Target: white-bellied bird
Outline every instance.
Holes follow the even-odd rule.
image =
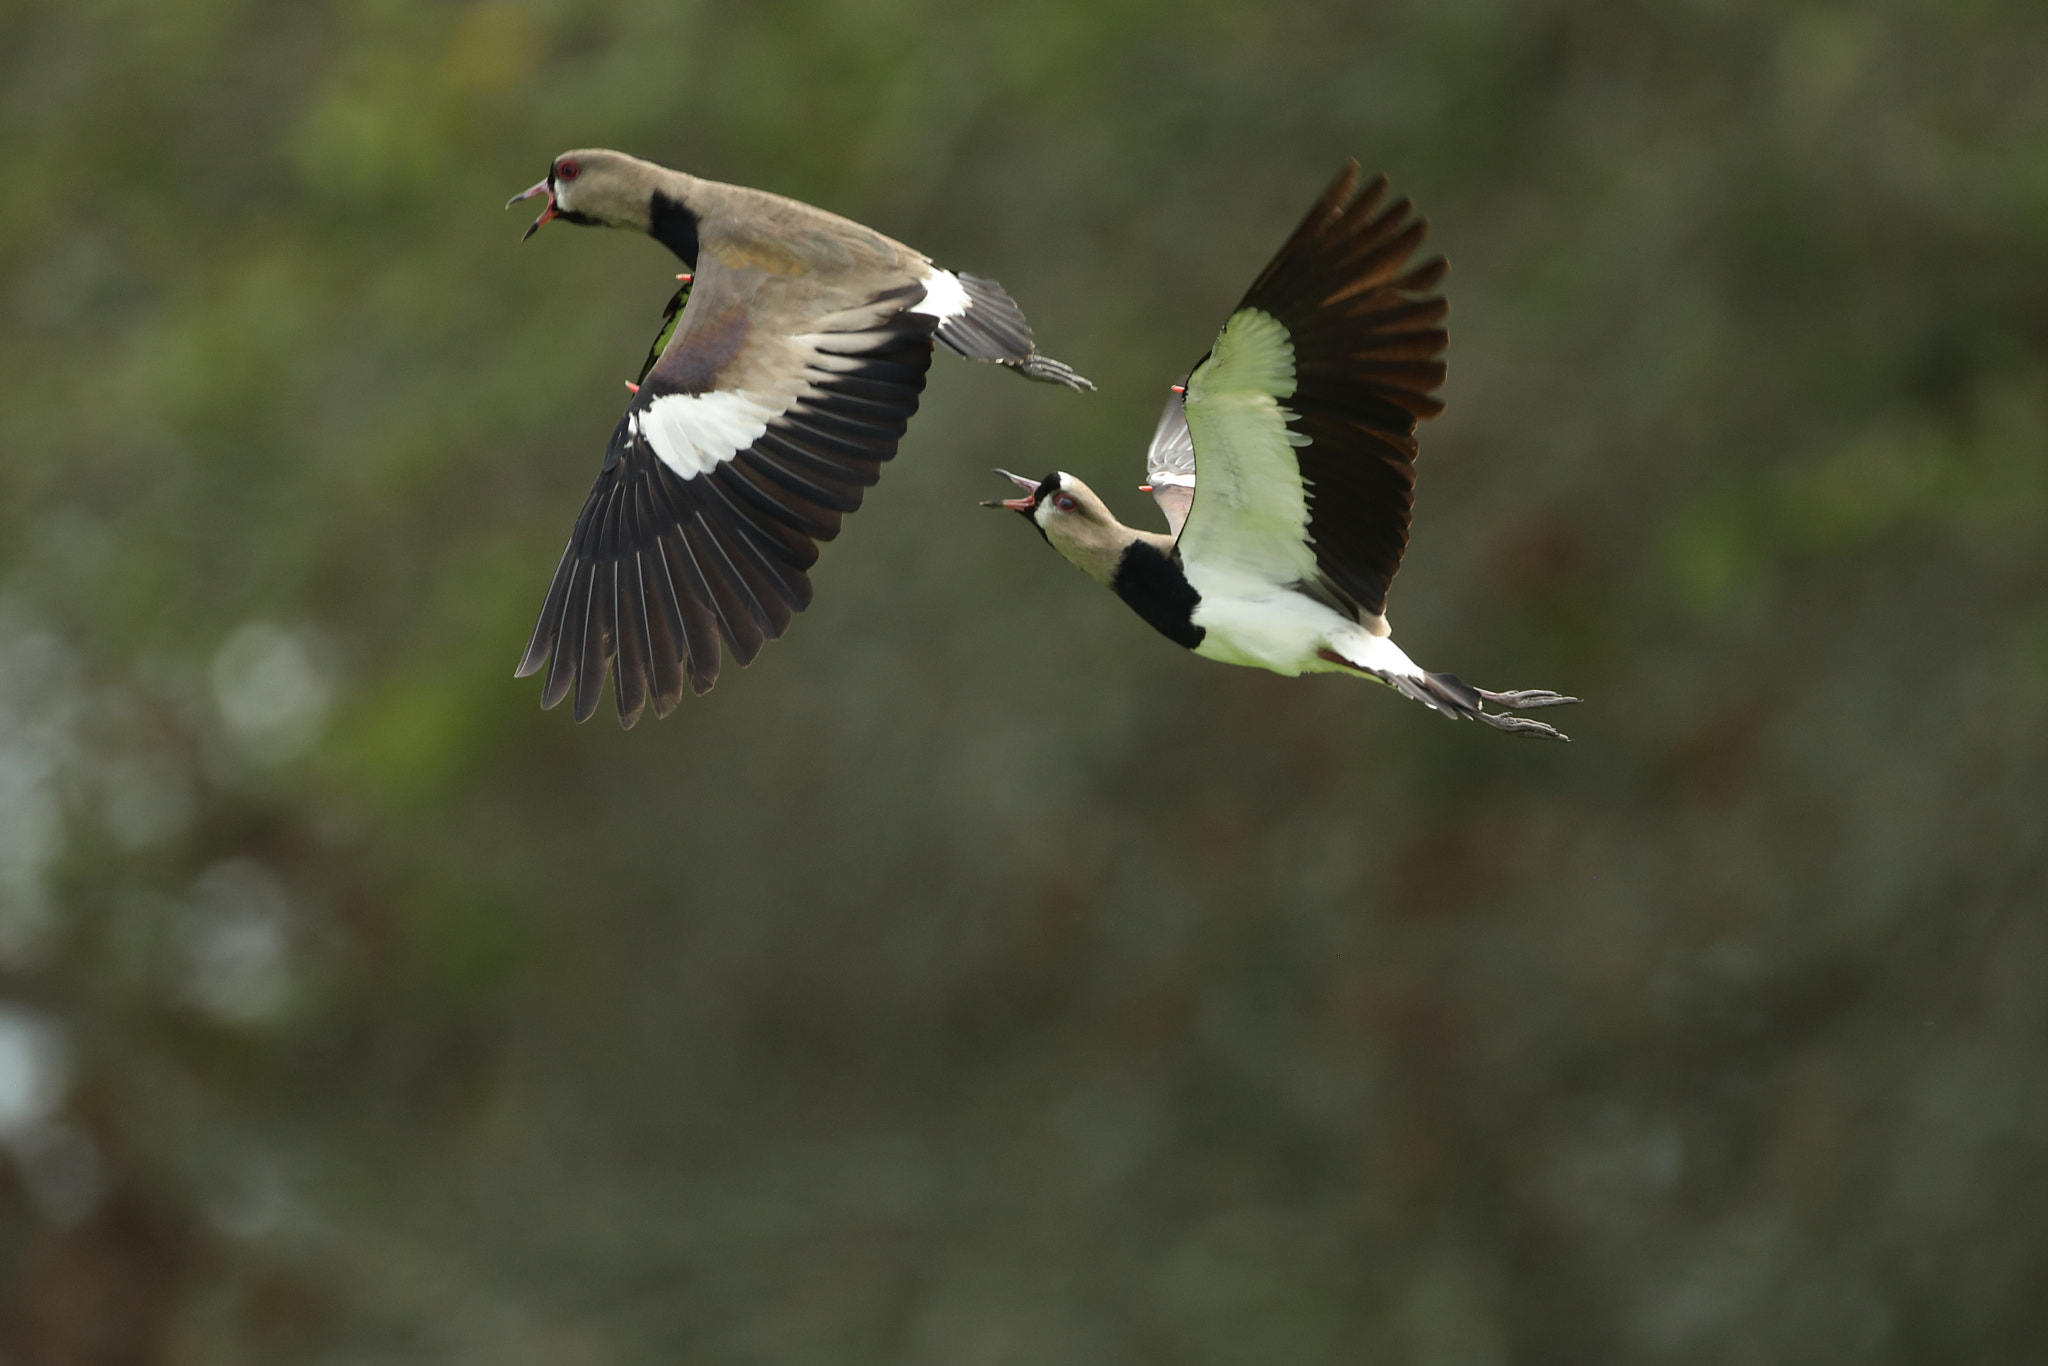
[[[551,708],[572,692],[578,722],[593,714],[611,670],[621,724],[631,726],[649,702],[663,716],[677,704],[686,682],[699,694],[714,685],[724,645],[744,666],[811,601],[808,568],[893,455],[919,400],[935,343],[971,359],[991,361],[1029,378],[1083,390],[1094,386],[1063,364],[1037,352],[1021,310],[994,281],[937,267],[927,256],[859,224],[775,194],[708,181],[612,151],[592,149],[555,157],[545,178],[510,202],[546,197],[546,206],[526,236],[552,220],[638,230],[669,247],[691,270],[668,335],[612,433],[599,476],[577,520],[516,675],[548,668],[541,701]]]
[[[1065,558],[1116,593],[1162,635],[1206,658],[1284,674],[1339,672],[1375,679],[1448,717],[1477,719],[1497,729],[1559,740],[1568,738],[1539,720],[1486,709],[1527,710],[1577,701],[1551,691],[1491,692],[1417,666],[1391,638],[1385,598],[1407,543],[1414,489],[1417,421],[1440,413],[1447,303],[1432,292],[1447,269],[1442,258],[1409,265],[1428,228],[1405,197],[1388,203],[1384,176],[1362,186],[1355,161],[1332,184],[1232,312],[1210,351],[1170,397],[1148,456],[1148,485],[1170,522],[1167,535],[1124,526],[1081,480],[1060,471],[1035,481],[1003,471],[1029,495],[985,504],[1021,512]]]

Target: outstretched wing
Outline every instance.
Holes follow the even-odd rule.
[[[1379,176],[1360,189],[1360,170],[1354,162],[1336,179],[1252,286],[1189,381],[1184,407],[1200,471],[1196,495],[1180,544],[1184,556],[1238,568],[1275,582],[1309,582],[1334,590],[1367,614],[1380,615],[1407,541],[1413,495],[1416,423],[1442,411],[1433,393],[1444,378],[1446,301],[1429,293],[1446,271],[1442,258],[1408,266],[1428,227],[1405,197],[1384,206],[1388,182]]]
[[[1170,535],[1178,536],[1187,517],[1195,485],[1195,451],[1184,411],[1183,388],[1177,387],[1167,400],[1147,454],[1147,490],[1151,492],[1168,520]]]
[[[893,454],[920,399],[937,320],[913,309],[924,295],[914,283],[808,319],[790,336],[754,308],[732,273],[706,261],[672,339],[615,428],[600,474],[575,525],[517,674],[524,677],[548,665],[542,706],[553,707],[573,690],[576,720],[593,714],[614,660],[621,723],[631,727],[651,697],[659,716],[678,703],[685,680],[700,694],[716,682],[723,643],[744,666],[811,601],[807,570]]]

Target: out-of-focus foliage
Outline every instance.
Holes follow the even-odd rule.
[[[48,0],[0,11],[0,1203],[0,1357],[11,1363],[1416,1363],[2032,1363],[2048,1341],[2048,851],[2048,8],[2025,2],[1113,0],[1051,4]],[[1100,394],[1077,397],[941,358],[899,462],[817,571],[817,605],[759,661],[661,724],[573,726],[509,673],[677,267],[649,241],[556,225],[523,247],[505,199],[572,145],[605,145],[833,207],[1005,284]],[[1349,154],[1416,196],[1454,262],[1450,412],[1426,431],[1416,544],[1392,605],[1411,653],[1485,684],[1579,692],[1572,748],[1518,744],[1339,679],[1284,680],[1188,659],[979,499],[1004,491],[989,466],[1082,473],[1127,511],[1156,406],[1295,217]]]

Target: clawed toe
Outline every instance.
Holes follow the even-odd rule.
[[[1009,363],[1025,377],[1042,382],[1059,384],[1078,391],[1093,391],[1097,386],[1062,362],[1035,352],[1021,361]]]
[[[1474,718],[1498,730],[1526,735],[1537,738],[1569,743],[1569,737],[1552,726],[1531,718],[1481,711],[1474,714]]]
[[[1523,690],[1504,692],[1492,692],[1481,689],[1475,689],[1485,701],[1520,710],[1532,709],[1577,703],[1581,699],[1547,690]]]

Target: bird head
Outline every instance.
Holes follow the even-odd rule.
[[[547,206],[524,235],[529,237],[547,223],[558,218],[577,224],[621,227],[648,231],[652,221],[651,205],[655,183],[655,167],[632,157],[603,148],[569,151],[555,158],[545,178],[508,201],[507,207],[545,195]]]
[[[1051,545],[1069,561],[1106,585],[1113,578],[1118,560],[1136,534],[1121,524],[1093,491],[1077,477],[1056,471],[1037,482],[1007,471],[998,471],[1030,493],[1025,497],[985,501],[982,506],[1012,510],[1028,518]]]

